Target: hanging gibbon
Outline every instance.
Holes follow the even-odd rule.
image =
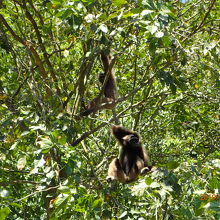
[[[136,180],[140,174],[144,174],[149,171],[151,170],[152,166],[149,166],[149,160],[148,156],[143,147],[140,140],[140,137],[137,132],[126,129],[121,126],[113,126],[112,128],[112,132],[113,134],[116,138],[121,146],[121,148],[119,158],[116,158],[110,163],[108,171],[108,175],[106,179],[109,182],[113,180],[117,180],[120,182],[125,183],[129,183]]]
[[[100,55],[103,64],[104,72],[99,75],[99,81],[102,85],[103,86],[102,90],[103,90],[99,95],[90,102],[86,108],[80,115],[82,116],[86,116],[90,114],[90,113],[94,113],[102,109],[112,109],[115,107],[117,99],[118,94],[117,93],[117,88],[115,76],[113,72],[113,61],[112,56],[110,51],[101,51]]]

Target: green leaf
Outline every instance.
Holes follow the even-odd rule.
[[[182,215],[185,217],[187,217],[187,219],[192,219],[193,216],[192,213],[189,208],[184,208],[180,209],[181,216]]]
[[[153,181],[150,177],[146,177],[145,179],[145,183],[148,185],[150,185]]]
[[[85,18],[85,19],[87,23],[91,23],[95,18],[96,17],[92,14],[88,14]]]
[[[146,27],[147,26],[152,22],[148,21],[141,20],[140,22],[140,26],[141,24],[145,29]]]
[[[107,33],[108,32],[108,28],[105,24],[101,24],[99,27],[99,28],[102,32]]]
[[[157,40],[158,42],[157,38],[152,38],[154,39],[150,40],[149,49],[150,54],[153,55],[155,54],[157,47]]]
[[[18,160],[17,165],[18,170],[21,170],[25,168],[27,162],[26,157],[25,155],[24,157],[22,157]]]
[[[151,32],[149,33],[154,34],[158,29],[159,28],[155,25],[150,25],[146,28]]]
[[[124,211],[119,217],[119,219],[123,218],[123,217],[127,216],[128,212],[126,211]]]
[[[162,38],[164,35],[164,33],[160,31],[158,32],[156,32],[155,36],[158,38]]]
[[[71,195],[62,194],[62,197],[58,197],[55,201],[54,203],[55,207],[55,212],[57,212],[62,209],[65,209],[67,203],[71,197]]]
[[[150,185],[150,187],[154,189],[155,188],[159,188],[160,186],[160,184],[156,182],[152,182]]]
[[[220,182],[218,178],[216,177],[214,177],[209,180],[209,185],[210,189],[220,189]]]
[[[42,137],[37,143],[40,147],[42,149],[42,153],[48,153],[49,151],[53,146],[53,144],[50,138],[48,137]]]
[[[40,124],[35,126],[30,126],[30,129],[35,130],[39,130],[46,131],[46,126],[44,124]]]
[[[218,201],[213,201],[208,203],[204,206],[202,207],[206,209],[211,209],[217,212],[220,212],[220,202]]]
[[[153,10],[143,10],[141,13],[142,16],[144,16],[154,12]]]
[[[166,165],[168,169],[176,169],[179,165],[180,164],[176,161],[171,161],[166,164]]]
[[[95,208],[100,207],[103,201],[100,197],[99,199],[97,199],[93,202],[92,207]]]
[[[173,94],[175,95],[176,93],[177,87],[172,83],[171,85],[170,83],[170,88]]]
[[[119,7],[125,4],[126,3],[128,2],[125,0],[112,0],[112,4]]]
[[[163,35],[162,40],[164,47],[169,47],[171,44],[171,40],[169,36],[164,36]]]
[[[9,215],[10,211],[11,210],[7,207],[5,208],[0,209],[0,220],[5,220],[8,215]]]
[[[0,189],[0,197],[4,197],[2,198],[7,197],[9,196],[9,191],[5,189]]]
[[[46,162],[43,157],[43,155],[40,160],[35,161],[35,168],[40,167],[42,167]]]

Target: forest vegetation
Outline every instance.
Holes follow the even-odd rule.
[[[0,220],[43,220],[88,219],[103,220],[107,219],[168,220],[176,219],[211,220],[220,219],[220,0],[81,0],[0,0]],[[124,184],[116,182],[111,184],[106,183],[107,170],[110,163],[119,153],[119,147],[111,132],[112,125],[120,125],[138,132],[149,155],[151,163],[156,169],[132,183]],[[81,114],[93,99],[103,95],[103,88],[99,81],[99,74],[103,72],[103,65],[100,55],[101,51],[111,51],[112,61],[112,71],[116,77],[118,97],[112,110],[104,108],[85,116]]]

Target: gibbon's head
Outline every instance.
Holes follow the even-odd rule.
[[[127,135],[122,138],[123,140],[124,145],[128,145],[132,147],[136,147],[140,146],[140,141],[138,135],[132,134],[128,135]]]

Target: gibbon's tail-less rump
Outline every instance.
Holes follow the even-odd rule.
[[[117,180],[123,183],[129,183],[136,180],[140,174],[144,173],[151,170],[151,166],[148,165],[149,161],[148,156],[143,147],[140,140],[140,137],[137,132],[126,129],[121,126],[113,126],[112,128],[112,132],[113,134],[116,138],[121,146],[121,150],[120,153],[119,158],[115,158],[109,165],[107,181],[109,182],[113,180]]]

